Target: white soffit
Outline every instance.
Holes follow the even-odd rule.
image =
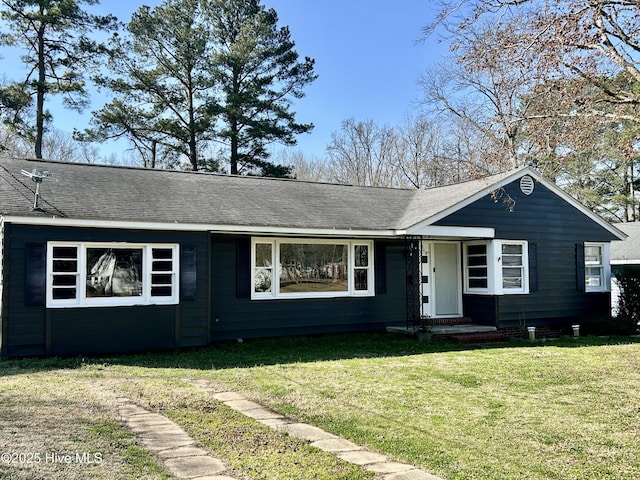
[[[450,226],[442,226],[426,225],[414,229],[412,228],[408,229],[406,233],[409,235],[418,235],[426,237],[440,237],[463,238],[495,238],[495,229],[488,227],[472,227]]]

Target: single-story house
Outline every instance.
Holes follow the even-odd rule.
[[[280,179],[0,158],[1,272],[1,354],[7,356],[98,354],[206,345],[220,339],[375,330],[433,319],[466,316],[476,323],[508,330],[530,325],[562,331],[583,316],[608,314],[610,302],[610,242],[623,239],[625,235],[528,167],[476,180],[425,190],[377,188]]]
[[[620,291],[615,275],[623,269],[631,269],[640,271],[640,222],[630,222],[626,223],[615,224],[618,229],[628,236],[623,242],[613,242],[611,248],[611,263],[612,271],[611,296],[612,314],[616,316],[618,309],[618,302]]]

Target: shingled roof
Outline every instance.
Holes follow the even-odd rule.
[[[405,230],[451,209],[480,192],[488,191],[502,180],[513,176],[513,172],[448,186],[424,190],[379,188],[279,179],[165,170],[155,170],[117,166],[55,162],[12,158],[0,158],[0,214],[7,217],[49,218],[162,224],[240,227],[275,228],[377,232]],[[40,184],[39,209],[33,210],[35,183],[20,171],[37,170],[50,172],[54,175]]]
[[[622,242],[614,242],[611,247],[611,263],[623,265],[626,264],[640,264],[640,222],[618,223],[615,226],[629,237]]]

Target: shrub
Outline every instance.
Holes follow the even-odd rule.
[[[623,333],[629,334],[638,333],[638,329],[640,320],[640,269],[622,268],[616,274],[616,280],[620,289],[618,304],[618,311],[617,320],[629,330]]]

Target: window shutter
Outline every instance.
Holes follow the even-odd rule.
[[[586,291],[585,278],[585,260],[584,243],[579,243],[575,245],[576,251],[576,283],[578,291],[582,292]]]
[[[25,304],[29,306],[41,306],[45,305],[46,293],[46,245],[43,243],[26,243],[25,294]]]
[[[196,300],[197,282],[196,280],[197,276],[196,249],[194,246],[182,246],[180,250],[180,300]]]
[[[236,279],[237,283],[236,288],[236,294],[237,298],[249,298],[251,294],[251,243],[249,238],[242,238],[237,240],[236,249],[236,260],[237,272]]]
[[[538,292],[538,264],[537,247],[537,243],[528,243],[528,252],[529,274],[529,292]]]
[[[375,290],[375,294],[387,294],[387,289],[386,254],[386,245],[382,242],[376,242],[374,248],[374,256]]]

